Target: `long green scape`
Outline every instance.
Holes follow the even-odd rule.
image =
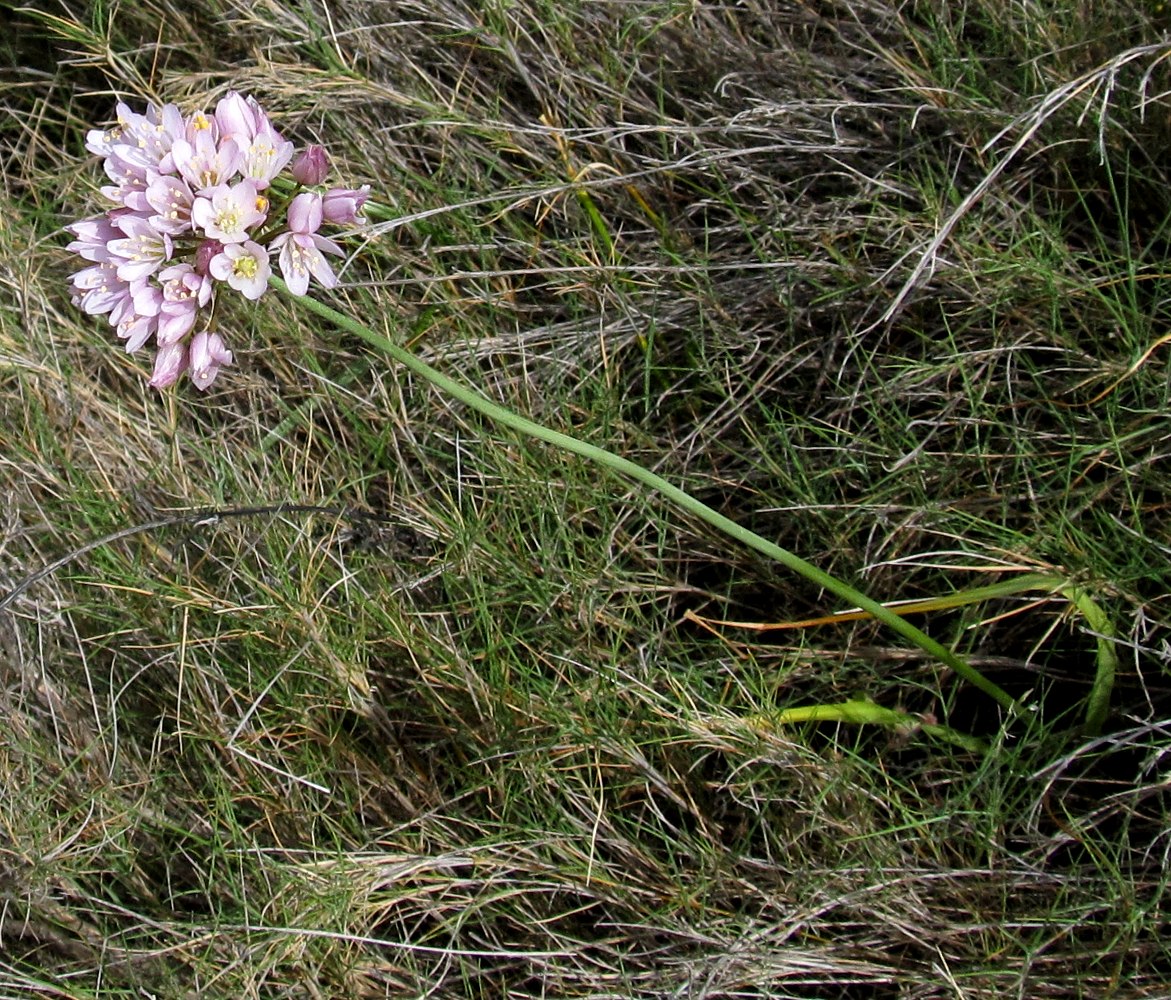
[[[1012,718],[1024,713],[1024,706],[956,654],[882,604],[797,555],[728,518],[655,473],[630,460],[519,415],[444,374],[390,340],[344,314],[308,296],[292,296],[283,280],[273,275],[268,283],[300,306],[356,336],[459,401],[493,421],[618,472],[660,493],[682,510],[698,518],[732,538],[865,611],[993,699]]]

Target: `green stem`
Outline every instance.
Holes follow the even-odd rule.
[[[1094,737],[1100,734],[1109,713],[1111,694],[1119,664],[1114,645],[1115,632],[1108,616],[1084,589],[1074,586],[1065,588],[1065,595],[1081,612],[1088,626],[1097,636],[1097,667],[1094,680],[1087,700],[1085,732]]]
[[[798,556],[729,519],[656,474],[627,459],[524,418],[446,376],[391,341],[345,315],[307,296],[293,297],[297,304],[360,338],[470,408],[496,422],[614,470],[654,489],[681,508],[750,548],[778,562],[840,598],[864,610],[996,701],[1005,710],[1015,714],[1022,709],[1015,699],[951,651],[878,602]],[[280,291],[290,295],[284,282],[273,276],[269,283]]]
[[[760,728],[807,722],[835,722],[860,725],[880,725],[894,729],[921,729],[928,734],[974,753],[987,753],[988,747],[984,741],[936,723],[925,722],[906,712],[887,709],[866,700],[854,700],[838,704],[823,704],[790,708],[770,716],[760,715],[750,720],[754,727]]]

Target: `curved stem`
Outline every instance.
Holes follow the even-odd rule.
[[[866,611],[996,701],[1004,709],[1015,714],[1022,708],[1011,696],[958,656],[885,606],[805,560],[726,517],[653,472],[625,458],[522,417],[448,377],[384,337],[347,316],[307,296],[292,297],[297,304],[367,342],[446,393],[490,419],[522,433],[578,455],[623,474],[655,490],[682,509],[709,524],[748,547],[776,561],[838,597]],[[269,284],[288,294],[285,283],[273,275]]]

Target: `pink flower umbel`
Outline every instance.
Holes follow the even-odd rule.
[[[185,372],[196,387],[205,391],[234,357],[221,335],[208,329],[218,290],[225,287],[253,302],[265,294],[272,271],[270,257],[276,253],[290,292],[305,294],[311,276],[328,289],[338,282],[323,253],[342,255],[341,247],[318,231],[323,224],[355,222],[370,188],[296,192],[298,187],[321,185],[329,169],[329,158],[321,146],[310,146],[294,161],[294,145],[283,138],[254,98],[230,91],[216,103],[213,115],[199,109],[185,116],[176,105],[150,106],[141,114],[120,102],[115,126],[90,130],[85,137],[86,150],[101,158],[109,183],[100,190],[109,203],[105,213],[65,227],[74,238],[67,247],[87,264],[70,278],[74,304],[91,315],[105,315],[130,353],[152,342],[158,347],[150,385],[161,389],[176,383]]]

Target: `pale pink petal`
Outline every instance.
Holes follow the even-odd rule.
[[[323,216],[322,211],[322,196],[315,192],[305,192],[294,197],[288,208],[287,219],[290,230],[294,233],[309,234],[316,232],[321,226]]]
[[[278,264],[284,279],[291,293],[299,296],[307,293],[309,279],[309,271],[303,264],[300,256],[301,250],[292,239],[294,234],[286,233],[274,240],[272,246],[280,249]]]
[[[160,347],[156,356],[153,375],[149,382],[152,387],[161,389],[174,384],[188,367],[188,351],[186,343],[174,343]]]
[[[221,367],[233,362],[232,352],[228,350],[221,337],[215,333],[200,332],[192,338],[190,350],[190,379],[203,392],[210,386],[217,376]]]

